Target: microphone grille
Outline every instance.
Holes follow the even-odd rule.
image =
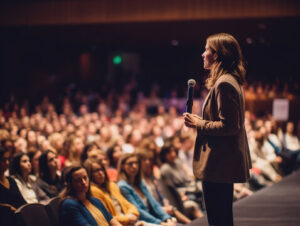
[[[196,81],[193,79],[189,79],[188,82],[188,86],[190,87],[194,87],[196,85]]]

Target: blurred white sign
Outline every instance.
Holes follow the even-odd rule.
[[[287,121],[289,117],[289,101],[286,99],[274,99],[273,102],[273,118],[276,120],[283,121]]]

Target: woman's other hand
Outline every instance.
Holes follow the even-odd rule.
[[[203,119],[199,116],[195,114],[185,113],[183,115],[184,118],[184,122],[187,127],[192,128],[196,128],[199,121],[200,120],[201,120]]]

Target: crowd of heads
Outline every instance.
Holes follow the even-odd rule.
[[[1,150],[5,150],[0,158],[7,164],[10,160],[9,175],[18,175],[25,180],[29,175],[40,178],[49,183],[54,183],[57,174],[68,175],[67,169],[71,166],[85,165],[88,175],[96,181],[92,174],[95,170],[105,170],[104,177],[116,182],[120,178],[128,178],[128,172],[125,171],[128,158],[136,158],[136,164],[143,168],[143,174],[150,174],[159,175],[159,167],[164,163],[172,161],[178,157],[178,152],[193,153],[193,148],[196,135],[196,131],[184,126],[181,110],[171,103],[176,103],[176,95],[170,98],[168,102],[153,94],[148,97],[141,95],[130,95],[135,88],[128,85],[126,91],[118,96],[109,94],[106,99],[96,95],[90,95],[79,94],[72,98],[65,96],[59,104],[53,103],[48,97],[44,97],[40,103],[34,106],[34,111],[30,110],[28,101],[23,106],[16,103],[5,104],[0,110],[0,134]],[[262,148],[269,135],[274,134],[278,137],[280,149],[282,146],[282,137],[285,132],[290,132],[299,138],[300,128],[298,122],[281,123],[277,122],[270,116],[260,118],[247,111],[245,121],[249,144],[253,154],[263,159],[267,158],[264,152],[257,151],[257,148]],[[278,153],[275,153],[275,157],[269,162],[275,170],[276,176],[272,176],[260,169],[265,179],[271,183],[278,181],[285,174],[274,166],[273,162],[280,164],[280,160],[275,159]],[[143,177],[140,170],[141,175],[136,176],[138,184]],[[192,176],[192,165],[187,163],[190,172]],[[65,177],[65,186],[71,182]],[[258,164],[254,164],[258,169],[262,166]],[[266,181],[262,186],[269,185]],[[199,108],[195,105],[195,111]],[[67,192],[73,192],[69,188]],[[52,195],[58,195],[55,191]],[[132,96],[136,97],[133,101]],[[117,171],[119,167],[119,175]]]

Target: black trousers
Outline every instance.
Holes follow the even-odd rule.
[[[204,197],[208,220],[209,225],[220,226],[233,226],[233,213],[232,209],[233,201],[233,183],[218,183],[208,182],[202,181]]]

